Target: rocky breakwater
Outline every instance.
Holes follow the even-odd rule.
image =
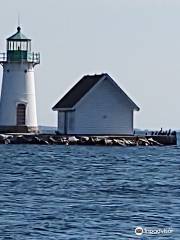
[[[165,135],[151,136],[113,136],[109,137],[101,136],[67,136],[48,134],[27,135],[25,134],[1,134],[0,137],[0,144],[28,144],[51,145],[85,145],[108,146],[119,146],[123,147],[128,146],[157,146],[172,145],[176,145],[177,143],[176,135],[164,136]]]

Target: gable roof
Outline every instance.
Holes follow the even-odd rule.
[[[82,78],[79,82],[75,84],[65,96],[53,107],[53,111],[54,110],[61,108],[71,108],[87,93],[93,86],[97,84],[105,74],[100,74],[102,75],[90,75],[92,76],[87,75]]]
[[[139,108],[127,95],[114,81],[108,74],[104,73],[103,74],[95,75],[87,75],[85,76],[71,88],[69,92],[62,98],[60,100],[52,109],[54,110],[65,109],[73,108],[81,99],[81,98],[85,96],[88,91],[92,89],[103,77],[106,77],[115,84],[115,86],[119,88],[119,89],[128,100],[138,112],[139,110]]]
[[[112,82],[119,90],[126,98],[132,105],[135,110],[137,111],[141,110],[140,109],[130,97],[126,94],[114,80],[107,74],[107,76]]]

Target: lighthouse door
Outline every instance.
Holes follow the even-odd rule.
[[[17,117],[16,115],[17,119],[17,125],[20,126],[25,125],[25,121],[26,121],[25,117],[26,113],[25,115],[26,111],[26,105],[24,104],[18,104],[17,107]]]

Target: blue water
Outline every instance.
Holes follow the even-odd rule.
[[[71,146],[7,145],[0,145],[0,239],[5,240],[67,240],[102,239],[114,240],[155,239],[180,240],[180,146],[164,147],[129,147],[125,148],[119,147]],[[138,238],[134,232],[136,226],[155,228],[173,228],[173,234],[163,234],[154,236],[148,235]]]

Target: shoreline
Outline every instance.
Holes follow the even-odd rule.
[[[20,134],[0,134],[0,144],[26,144],[49,145],[84,145],[107,146],[123,146],[121,147],[130,146],[162,146],[177,145],[177,139],[176,135],[143,135],[121,136],[82,136],[78,135],[78,136],[67,135],[45,134],[22,134],[18,133]]]

